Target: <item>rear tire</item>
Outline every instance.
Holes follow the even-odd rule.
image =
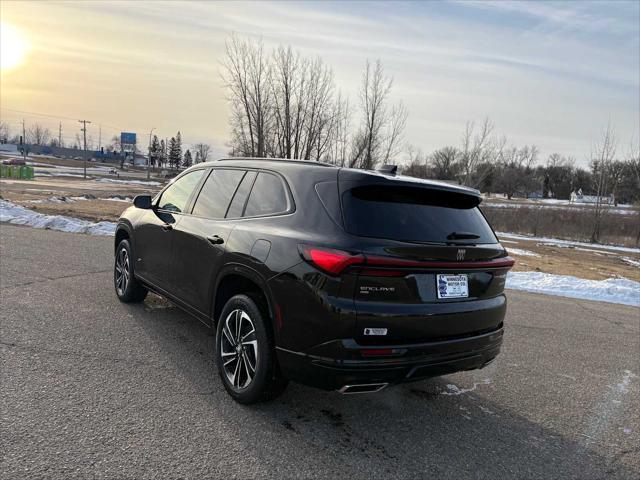
[[[242,404],[250,404],[272,400],[283,392],[288,382],[280,374],[276,359],[273,338],[265,314],[251,297],[241,294],[233,297],[227,302],[218,320],[216,338],[215,357],[219,375],[225,388],[234,400]]]
[[[149,291],[135,277],[133,269],[133,257],[130,243],[127,239],[123,239],[119,244],[116,250],[114,265],[114,286],[119,300],[125,303],[135,303],[143,301]]]

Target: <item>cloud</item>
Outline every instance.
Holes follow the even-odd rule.
[[[38,52],[30,68],[3,81],[2,101],[13,108],[41,111],[45,104],[63,116],[94,115],[106,123],[147,130],[152,122],[164,137],[180,129],[185,136],[223,146],[228,137],[226,94],[219,75],[225,40],[232,33],[262,39],[268,48],[287,43],[308,56],[320,56],[333,68],[339,88],[356,103],[361,71],[366,59],[380,58],[394,81],[393,98],[411,106],[406,140],[427,150],[458,142],[465,121],[491,116],[500,132],[516,143],[537,143],[544,155],[556,151],[585,159],[592,139],[610,118],[617,124],[619,137],[625,139],[638,130],[640,95],[640,32],[638,3],[453,1],[448,2],[384,3],[148,2],[18,3],[3,2],[3,18],[29,30]],[[29,106],[29,97],[23,94],[25,88],[40,92]]]

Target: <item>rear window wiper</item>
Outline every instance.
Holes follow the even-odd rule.
[[[447,237],[448,240],[470,239],[477,239],[481,236],[470,232],[451,232]]]

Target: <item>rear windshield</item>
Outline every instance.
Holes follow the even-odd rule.
[[[343,209],[347,231],[356,235],[405,241],[436,243],[496,243],[497,239],[477,206],[478,200],[472,196],[450,192],[421,188],[376,185],[357,187],[343,193]]]

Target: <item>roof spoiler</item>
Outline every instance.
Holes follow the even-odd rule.
[[[398,167],[397,165],[385,164],[378,168],[377,171],[387,174],[392,175],[396,175]]]

